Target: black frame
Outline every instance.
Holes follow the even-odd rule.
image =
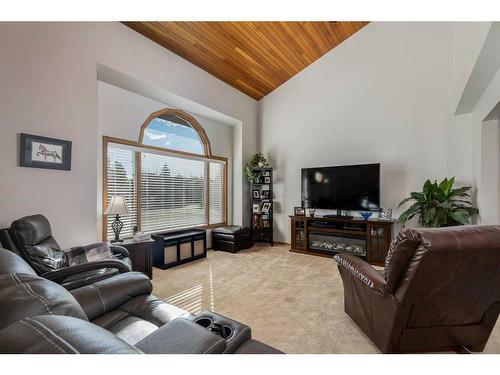
[[[268,214],[270,211],[272,204],[271,202],[263,202],[261,208],[260,212],[263,214]],[[266,210],[263,209],[266,208]]]
[[[71,170],[72,145],[72,141],[58,139],[22,133],[20,135],[19,158],[19,165],[23,167],[63,170]],[[52,162],[34,161],[31,159],[32,149],[32,144],[34,141],[56,145],[62,147],[62,154],[60,157],[63,163],[57,164]]]

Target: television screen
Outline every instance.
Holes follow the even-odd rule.
[[[302,169],[302,201],[303,207],[309,208],[351,210],[374,211],[378,210],[380,204],[379,187],[380,164],[368,164],[364,165],[338,166],[328,167],[310,168]]]

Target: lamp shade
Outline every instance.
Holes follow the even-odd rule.
[[[111,196],[111,200],[106,210],[105,214],[108,215],[127,215],[131,214],[126,203],[125,197],[117,195]]]

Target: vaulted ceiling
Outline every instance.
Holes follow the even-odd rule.
[[[366,25],[368,22],[123,22],[124,24],[201,68],[244,93],[257,100],[262,98]]]

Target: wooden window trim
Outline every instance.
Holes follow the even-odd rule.
[[[141,126],[140,131],[138,142],[143,145],[143,139],[145,130],[150,123],[154,118],[163,116],[164,115],[172,115],[177,116],[188,122],[198,134],[203,145],[204,149],[204,155],[208,157],[212,157],[211,146],[209,140],[202,125],[191,115],[181,110],[167,108],[155,112],[151,114]],[[174,151],[169,149],[167,150]]]
[[[185,156],[205,160],[209,162],[211,160],[218,161],[223,163],[223,215],[223,222],[210,224],[208,220],[206,225],[194,227],[192,228],[201,228],[208,229],[217,227],[227,225],[228,215],[227,209],[228,205],[228,158],[219,156],[194,154],[182,151],[147,145],[143,145],[142,143],[103,135],[102,140],[103,159],[102,176],[102,235],[103,241],[107,241],[107,217],[104,213],[107,207],[107,176],[108,170],[107,166],[108,158],[108,148],[110,143],[140,148],[146,150],[150,150],[167,154],[176,154],[180,156]],[[137,202],[138,206],[137,213],[137,226],[140,231],[140,220],[141,210],[140,203],[141,199],[140,178],[140,152],[136,152],[136,175],[138,179],[137,184]],[[207,185],[206,189],[207,197],[207,216],[209,219],[209,197],[210,193],[209,182],[209,174],[207,174]]]

